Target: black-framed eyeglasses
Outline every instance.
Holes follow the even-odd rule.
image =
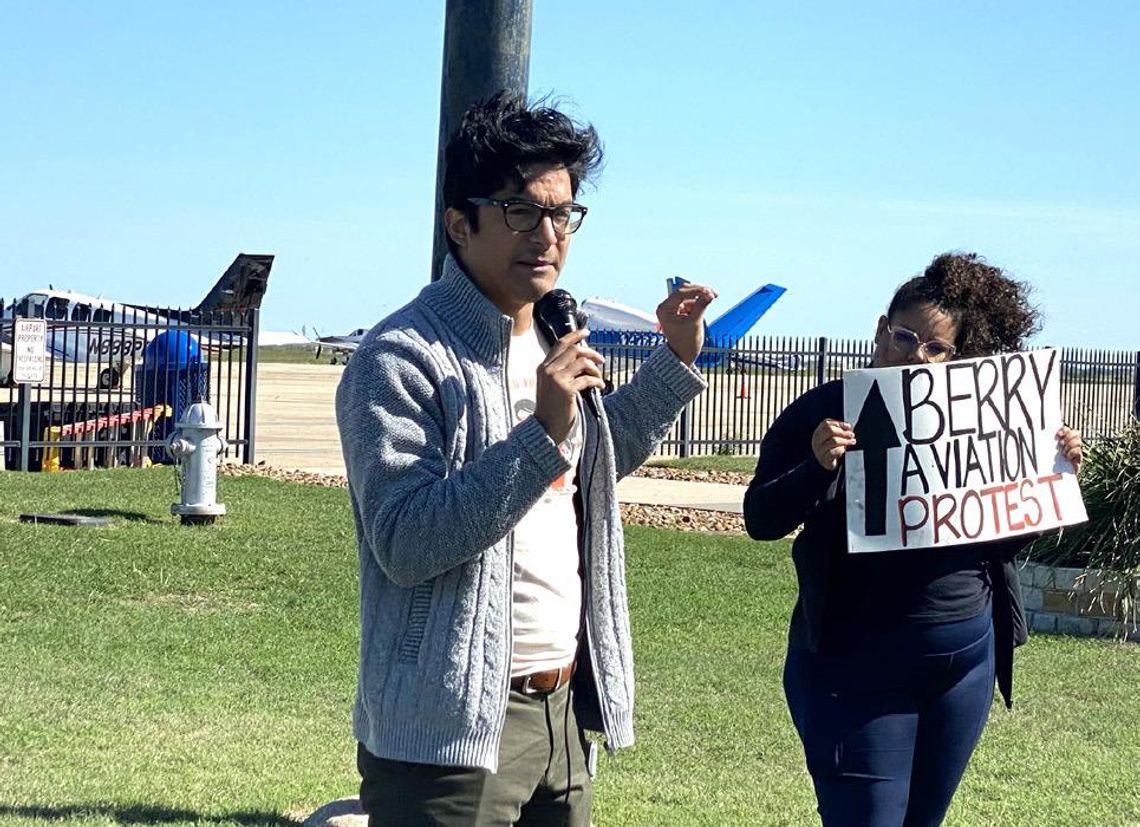
[[[890,337],[891,344],[899,351],[907,354],[917,351],[922,352],[930,362],[942,362],[951,358],[956,352],[956,346],[940,340],[934,339],[923,342],[915,332],[903,327],[892,328],[888,322],[886,330]]]
[[[587,212],[587,207],[577,204],[565,204],[547,207],[528,200],[512,198],[503,200],[491,198],[471,197],[466,201],[478,206],[496,206],[502,209],[505,224],[510,229],[517,232],[531,232],[537,228],[545,216],[549,216],[556,234],[563,235],[574,233],[580,226]]]

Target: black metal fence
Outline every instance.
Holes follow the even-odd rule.
[[[222,423],[227,455],[254,462],[257,349],[258,310],[209,311],[132,307],[58,293],[24,297],[20,302],[0,305],[0,468],[15,470],[49,470],[165,461],[164,442],[188,407],[197,400],[210,401]],[[41,318],[47,323],[47,357],[43,381],[37,385],[11,382],[15,330],[17,318]]]
[[[1140,420],[1140,352],[1079,349],[1062,349],[1061,379],[1061,400],[1066,422],[1082,431],[1084,437],[1095,438],[1115,435],[1130,419]]]
[[[115,307],[69,300],[64,294],[27,306],[0,303],[0,467],[31,470],[162,461],[166,438],[186,408],[199,397],[212,403],[224,426],[227,454],[248,463],[254,462],[257,362],[258,310],[211,312]],[[766,430],[784,408],[805,391],[870,362],[872,347],[870,341],[799,337],[749,337],[731,346],[726,342],[705,349],[696,366],[710,387],[688,406],[659,449],[664,455],[756,454]],[[1112,435],[1133,418],[1140,419],[1140,352],[1062,349],[1061,394],[1065,420],[1091,438]],[[49,356],[41,385],[9,384],[15,316],[46,319]],[[614,387],[625,383],[660,340],[660,335],[600,332],[591,335],[591,343],[606,356],[605,377]]]
[[[696,367],[710,387],[687,407],[659,449],[664,455],[756,454],[767,429],[783,409],[806,390],[841,376],[845,370],[867,366],[874,348],[871,341],[800,337],[747,337],[732,346],[726,341],[704,349]],[[1069,349],[1062,349],[1061,400],[1065,421],[1091,439],[1114,434],[1132,418],[1140,418],[1140,352]],[[606,357],[605,378],[615,388],[627,381],[660,340],[659,334],[631,334],[602,331],[591,334],[591,344]]]

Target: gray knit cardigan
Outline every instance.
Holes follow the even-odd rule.
[[[361,645],[359,677],[353,719],[355,736],[372,754],[394,760],[495,769],[508,694],[511,653],[513,528],[569,464],[533,416],[513,426],[507,391],[506,358],[512,324],[448,256],[442,277],[370,331],[345,371],[337,391],[336,409],[357,535],[361,594]],[[632,744],[634,685],[621,523],[615,491],[616,480],[643,463],[686,404],[704,389],[704,382],[663,345],[644,364],[630,383],[606,397],[600,423],[578,407],[586,429],[578,480],[585,515],[580,533],[585,577],[585,627],[601,722],[611,749]]]

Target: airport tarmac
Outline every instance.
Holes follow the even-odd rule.
[[[323,364],[288,364],[264,363],[259,366],[256,423],[256,461],[278,468],[333,475],[345,475],[334,412],[335,391],[344,366]],[[624,479],[617,485],[620,502],[650,505],[664,505],[740,513],[745,486],[671,480],[632,476]]]
[[[334,414],[335,390],[344,369],[342,365],[282,363],[263,363],[258,365],[255,460],[279,468],[342,476],[345,472]]]

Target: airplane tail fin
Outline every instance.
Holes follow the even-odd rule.
[[[193,310],[198,311],[239,311],[259,307],[266,291],[268,278],[274,259],[274,255],[254,255],[239,253],[206,296]]]
[[[716,319],[711,325],[705,324],[705,347],[695,364],[699,367],[714,367],[720,364],[739,341],[785,292],[786,288],[772,284],[766,284],[751,293]],[[688,282],[680,276],[666,279],[668,291],[672,292]]]
[[[787,288],[772,284],[765,284],[743,299],[716,319],[708,329],[708,334],[717,342],[729,342],[731,347],[750,330],[753,326],[773,305],[785,293]]]
[[[772,284],[766,284],[751,293],[717,318],[711,325],[706,324],[706,338],[723,347],[733,347],[772,306],[785,293],[787,288]],[[667,278],[667,288],[671,293],[689,281],[681,277]]]

